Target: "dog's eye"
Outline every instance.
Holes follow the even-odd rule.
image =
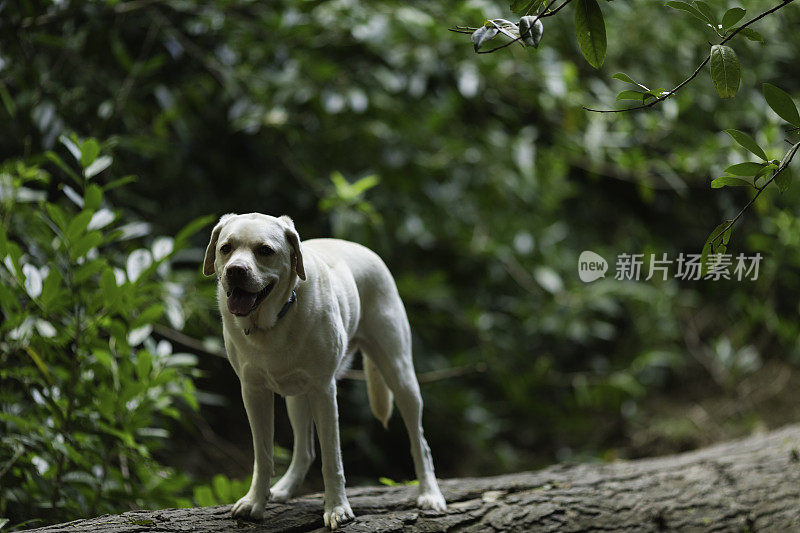
[[[227,243],[220,247],[220,252],[223,254],[227,254],[231,251],[232,247],[231,244]]]
[[[256,251],[259,255],[268,256],[269,256],[275,253],[273,249],[270,247],[266,245],[261,245],[257,247]]]

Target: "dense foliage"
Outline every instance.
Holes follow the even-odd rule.
[[[148,247],[136,247],[150,228],[146,223],[126,221],[103,194],[122,184],[119,180],[102,187],[90,180],[110,165],[112,157],[100,154],[100,144],[91,138],[79,142],[76,137],[60,139],[74,158],[72,166],[50,151],[45,157],[74,182],[62,182],[38,165],[20,160],[7,161],[0,171],[4,225],[0,229],[0,255],[4,258],[0,273],[0,308],[3,314],[0,329],[0,377],[2,381],[0,423],[0,454],[3,458],[0,515],[50,520],[112,512],[122,506],[170,505],[186,486],[187,478],[153,460],[152,453],[168,435],[163,418],[180,419],[180,406],[197,407],[191,372],[193,356],[173,353],[170,343],[152,339],[152,324],[163,316],[165,303],[177,298],[168,292],[169,260],[192,233],[210,221],[200,219],[173,237],[148,238]],[[56,184],[65,197],[63,201],[49,201],[47,189]]]
[[[795,70],[800,14],[794,4],[753,26],[766,41],[735,40],[741,75],[735,99],[721,99],[706,75],[648,110],[623,114],[592,114],[581,106],[607,107],[629,83],[611,76],[618,71],[656,87],[675,87],[707,56],[715,31],[657,2],[602,2],[607,39],[600,71],[584,61],[569,9],[546,19],[539,45],[476,56],[466,37],[446,30],[455,25],[512,16],[507,2],[201,1],[19,1],[0,7],[0,153],[2,165],[2,389],[0,393],[0,514],[17,523],[36,517],[51,520],[134,506],[185,505],[193,491],[183,475],[166,467],[185,456],[182,442],[165,438],[178,409],[192,410],[191,358],[179,357],[146,327],[153,322],[220,346],[212,283],[198,274],[205,236],[161,239],[202,215],[253,211],[292,215],[303,238],[333,235],[358,241],[380,252],[395,275],[412,323],[418,372],[460,366],[460,376],[424,383],[425,427],[440,476],[520,470],[553,460],[644,453],[661,438],[682,444],[697,424],[669,411],[667,403],[701,390],[741,400],[737,408],[714,424],[742,432],[762,424],[756,401],[737,386],[772,361],[790,367],[799,363],[800,223],[796,215],[798,186],[710,190],[710,181],[747,157],[723,130],[745,131],[763,148],[765,165],[780,161],[795,136],[761,96],[765,82],[798,96],[800,80]],[[765,257],[757,281],[599,280],[587,285],[577,277],[577,259],[584,249],[599,253],[613,268],[618,254],[700,252],[711,230],[759,194],[727,243],[728,252],[760,253]],[[394,419],[387,434],[371,419],[361,384],[341,387],[345,468],[349,482],[411,476],[404,430]],[[222,371],[196,381],[202,401],[228,401],[227,411],[200,405],[209,422],[241,449],[251,446],[234,382],[221,391]],[[194,501],[229,500],[232,484],[219,477]],[[774,2],[755,0],[746,5],[749,15],[771,8]],[[155,259],[133,277],[129,267],[146,256]],[[224,369],[198,350],[200,368]],[[114,178],[132,174],[139,178],[116,188]],[[208,439],[189,426],[195,448]]]

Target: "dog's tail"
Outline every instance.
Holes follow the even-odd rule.
[[[381,422],[385,429],[388,427],[388,422],[391,416],[393,407],[393,395],[376,365],[366,354],[363,354],[363,364],[367,387],[369,402],[372,412],[377,419]]]

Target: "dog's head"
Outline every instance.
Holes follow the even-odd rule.
[[[204,260],[203,273],[208,276],[216,274],[227,296],[228,311],[237,316],[247,316],[257,309],[272,293],[281,294],[286,291],[275,291],[279,286],[283,287],[295,281],[295,275],[305,281],[305,274],[299,237],[292,221],[288,216],[275,217],[254,213],[242,215],[225,214],[213,229]]]

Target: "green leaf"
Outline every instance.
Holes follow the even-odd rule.
[[[32,359],[39,370],[44,376],[48,382],[52,384],[52,379],[51,375],[47,366],[39,354],[30,346],[26,346],[24,349],[31,359]]]
[[[379,184],[380,180],[378,176],[373,174],[361,178],[352,184],[352,189],[357,196],[362,194],[371,188],[372,188]]]
[[[56,153],[51,151],[45,152],[45,157],[56,165],[78,184],[80,185],[84,184],[82,180]]]
[[[781,172],[776,175],[774,180],[780,191],[782,193],[786,192],[791,184],[793,177],[791,167],[786,166]]]
[[[748,27],[747,28],[743,28],[738,32],[743,35],[748,39],[752,41],[764,43],[764,39],[762,35],[758,32]]]
[[[766,163],[748,162],[736,164],[730,166],[725,169],[725,172],[731,174],[738,176],[753,176],[762,170]]]
[[[45,280],[44,281],[42,291],[40,295],[39,300],[42,306],[47,309],[51,301],[55,298],[59,291],[62,281],[61,276],[57,268],[51,268]]]
[[[577,39],[582,53],[586,59],[594,68],[599,69],[604,62],[607,46],[605,25],[602,12],[596,0],[578,0],[575,9],[574,21]]]
[[[113,158],[109,156],[101,156],[95,160],[84,170],[84,174],[86,178],[91,178],[98,174],[110,166],[113,161]]]
[[[705,2],[700,0],[696,0],[694,3],[698,9],[712,26],[716,29],[718,26],[715,15],[709,5]]]
[[[80,162],[81,156],[81,151],[75,143],[69,138],[65,135],[59,136],[59,140],[68,150],[75,159],[76,161]]]
[[[103,193],[102,188],[95,184],[91,184],[87,186],[84,195],[84,208],[93,211],[97,209],[100,205],[102,201]]]
[[[56,204],[48,203],[44,206],[47,212],[51,219],[62,232],[66,232],[66,229],[68,225],[66,214],[62,208]]]
[[[518,25],[520,36],[525,45],[537,48],[543,35],[543,23],[536,16],[529,15],[521,18]]]
[[[794,156],[796,152],[800,149],[800,141],[791,147],[787,152],[779,163],[779,168],[786,167]]]
[[[664,88],[660,88],[656,90],[649,90],[644,93],[646,99],[649,97],[655,98],[659,98],[666,92]]]
[[[103,186],[103,191],[108,191],[137,181],[137,176],[133,175],[128,175],[123,177],[116,180],[110,182]]]
[[[740,67],[738,59],[733,49],[724,45],[713,45],[711,49],[711,57],[710,61],[711,77],[719,95],[722,98],[733,98],[737,93],[740,81]]]
[[[707,19],[705,15],[696,8],[690,4],[686,2],[682,1],[668,1],[665,5],[674,9],[684,11],[690,14],[705,23],[711,23],[711,21]]]
[[[84,210],[77,214],[69,223],[65,235],[69,242],[74,242],[77,238],[81,236],[86,229],[94,213],[90,210]]]
[[[110,304],[116,303],[116,296],[119,291],[118,287],[116,283],[116,278],[112,268],[108,267],[101,273],[100,286],[104,301],[108,307],[114,307]]]
[[[776,169],[779,167],[773,163],[768,163],[763,166],[763,168],[753,177],[754,185],[758,187],[757,181],[759,178],[765,175],[771,171]]]
[[[624,100],[636,100],[642,102],[644,101],[645,93],[640,91],[626,90],[619,93],[616,98],[617,101]]]
[[[186,241],[193,235],[203,228],[216,220],[216,215],[206,215],[196,218],[190,222],[176,234],[174,241],[175,247],[176,249],[185,244]]]
[[[526,15],[536,9],[541,5],[544,4],[544,0],[513,0],[510,5],[511,11],[516,14]]]
[[[615,79],[628,83],[638,85],[631,77],[626,74],[622,72],[619,72],[612,75],[611,79]]]
[[[764,97],[771,109],[783,119],[796,127],[800,127],[800,115],[795,104],[789,94],[777,87],[768,83],[764,83],[762,87]]]
[[[107,264],[107,260],[104,258],[98,258],[87,262],[79,267],[74,276],[75,282],[82,283],[101,271]]]
[[[489,26],[484,25],[476,30],[472,35],[472,39],[474,46],[474,50],[477,52],[484,43],[492,39],[498,34],[499,30],[495,27],[493,25]]]
[[[733,27],[736,23],[744,17],[746,10],[737,6],[726,11],[722,19],[722,23],[723,31]]]
[[[113,365],[112,361],[112,357],[111,353],[106,350],[93,350],[92,354],[96,360],[98,362],[106,368],[111,369]]]
[[[195,487],[193,496],[195,501],[198,506],[205,507],[214,506],[218,503],[214,497],[212,490],[208,485],[204,485],[202,486]]]
[[[742,186],[753,187],[752,183],[743,179],[734,177],[727,176],[723,176],[713,180],[711,183],[711,188],[721,188],[727,186]]]
[[[499,19],[492,19],[493,26],[497,28],[499,32],[513,40],[519,38],[518,26],[510,21],[506,19],[497,18]],[[512,34],[512,29],[514,30]]]
[[[238,480],[231,480],[232,489],[232,493],[235,495],[242,494],[246,492],[250,486],[252,477],[248,475],[248,477]]]
[[[233,502],[237,495],[231,492],[232,487],[230,481],[223,474],[216,474],[212,480],[212,487],[217,498],[220,503],[229,503]]]
[[[707,259],[710,254],[725,253],[731,234],[732,228],[725,230],[731,222],[730,220],[726,220],[714,228],[704,244],[701,255],[702,270],[704,273],[708,271],[708,263]],[[721,233],[725,231],[724,235]]]
[[[106,227],[110,224],[116,219],[117,215],[106,207],[97,211],[92,218],[89,224],[88,229],[102,229]]]
[[[125,445],[132,448],[136,446],[135,441],[130,433],[116,428],[105,423],[101,421],[100,422],[96,422],[96,426],[105,433],[106,433],[115,437],[122,441]]]
[[[136,364],[135,368],[137,376],[140,380],[143,380],[149,376],[152,369],[152,358],[150,354],[147,350],[140,350],[137,354]]]
[[[20,265],[20,261],[23,253],[21,248],[13,241],[7,239],[6,246],[6,258],[3,262],[11,273],[16,275],[20,281],[23,281]]]
[[[723,130],[730,135],[738,144],[766,162],[768,159],[764,151],[755,141],[752,137],[745,133],[735,129]]]
[[[134,329],[152,323],[160,318],[163,313],[163,306],[160,304],[154,304],[142,311],[133,323],[131,327]]]
[[[70,249],[70,255],[73,260],[76,260],[84,256],[93,248],[99,245],[103,239],[102,234],[98,231],[91,231],[76,241]]]
[[[80,150],[80,165],[85,168],[92,164],[97,158],[100,151],[100,147],[97,141],[93,138],[89,138],[82,143]]]

